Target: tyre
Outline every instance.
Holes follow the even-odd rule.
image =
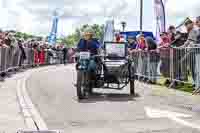
[[[135,96],[135,76],[134,78],[135,73],[133,64],[131,64],[133,63],[129,64],[129,78],[130,82],[129,80],[130,84],[130,95]]]
[[[86,82],[86,76],[85,72],[81,71],[77,71],[77,96],[79,100],[84,99],[84,92],[85,94],[84,90],[85,92]]]
[[[130,81],[130,95],[136,96],[135,95],[135,81],[136,80],[132,79]]]

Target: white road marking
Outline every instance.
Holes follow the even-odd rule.
[[[26,123],[28,129],[33,130],[37,130],[35,123],[35,121],[37,125],[40,130],[48,130],[46,124],[42,118],[34,105],[31,100],[27,92],[26,87],[26,80],[30,77],[33,72],[43,71],[49,69],[47,68],[43,68],[41,69],[35,70],[31,70],[31,72],[27,72],[23,77],[23,78],[18,80],[17,85],[17,96],[19,101],[20,107],[25,119],[25,123]],[[51,69],[51,68],[52,67],[48,68]]]
[[[147,107],[145,107],[145,110],[148,117],[153,118],[167,118],[176,122],[182,125],[196,129],[200,130],[200,125],[194,123],[188,122],[182,119],[181,120],[181,116],[183,118],[189,118],[193,116],[191,115],[181,113],[173,112],[164,110],[154,109]]]

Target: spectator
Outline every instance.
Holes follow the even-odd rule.
[[[199,15],[196,19],[196,26],[198,31],[200,32],[199,29],[200,31],[200,17]],[[197,37],[197,43],[200,44],[200,33]]]
[[[121,38],[119,33],[116,33],[115,36],[115,40],[116,42],[120,42],[120,40]]]
[[[133,36],[128,36],[128,50],[129,54],[132,54],[136,48],[137,47],[136,38]]]
[[[158,54],[156,50],[157,49],[157,45],[155,41],[150,37],[147,37],[146,40],[147,45],[148,57],[149,58],[148,63],[148,83],[152,84],[156,84],[157,69],[158,65],[159,58]]]
[[[63,46],[62,52],[63,54],[63,62],[65,66],[66,63],[68,50],[66,46]]]
[[[181,83],[182,85],[185,83],[179,82],[177,81],[186,81],[188,80],[187,76],[188,78],[187,64],[187,60],[182,60],[182,56],[183,58],[186,54],[186,53],[185,49],[181,48],[178,48],[185,44],[184,43],[187,39],[188,35],[186,33],[182,33],[179,31],[177,31],[174,38],[175,38],[175,40],[171,42],[171,46],[175,48],[171,49],[171,52],[172,50],[174,56],[172,56],[172,59],[173,63],[172,62],[173,69],[171,70],[173,75],[171,75],[173,79],[175,79],[177,80],[173,82],[172,87],[173,88],[175,88],[178,83]]]
[[[168,33],[164,32],[160,34],[161,41],[159,45],[159,48],[169,48],[171,41],[168,35]]]
[[[136,70],[137,66],[138,68],[138,62],[136,50],[137,45],[136,38],[137,37],[132,36],[128,36],[128,41],[127,39],[128,45],[128,54],[131,55],[134,63],[134,66],[132,71],[134,72],[132,73],[136,73],[137,68]],[[137,78],[137,76],[134,77]]]
[[[43,45],[42,44],[40,45],[39,56],[38,54],[39,58],[39,64],[44,65],[45,61],[45,51]]]
[[[137,40],[137,45],[136,49],[139,51],[142,51],[140,52],[139,53],[138,66],[137,73],[141,74],[139,76],[138,74],[139,80],[145,81],[149,80],[148,79],[147,75],[146,77],[147,73],[147,60],[146,56],[147,58],[147,53],[145,51],[147,48],[146,42],[143,34],[138,35],[136,36]]]
[[[187,41],[185,42],[183,47],[194,47],[192,48],[194,49],[189,51],[190,55],[190,68],[192,73],[192,77],[194,82],[194,88],[195,90],[199,90],[200,88],[200,59],[199,61],[200,57],[200,52],[199,48],[195,48],[195,47],[199,47],[200,45],[200,29],[199,25],[200,21],[200,17],[197,17],[196,20],[196,27],[195,27],[193,22],[191,20],[187,20],[185,23],[186,28],[189,34],[188,37]]]
[[[167,33],[165,32],[164,32],[160,34],[161,41],[158,48],[159,48],[161,61],[160,70],[160,71],[165,78],[168,78],[165,82],[166,85],[169,85],[170,83],[169,79],[170,77],[170,43],[171,43]]]
[[[19,66],[22,66],[24,62],[25,59],[26,61],[26,55],[23,45],[22,40],[19,40],[18,43],[19,48],[21,52],[20,61]]]
[[[137,40],[137,47],[135,47],[139,50],[145,50],[147,48],[144,35],[142,34],[136,36]]]
[[[36,65],[36,67],[39,63],[39,55],[38,44],[36,42],[33,46],[34,56],[34,65]]]
[[[169,25],[168,32],[168,36],[171,42],[175,40],[176,29],[172,24],[170,27]]]

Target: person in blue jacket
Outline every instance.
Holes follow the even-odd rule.
[[[136,39],[136,37],[132,36],[128,36],[128,40],[127,38],[128,44],[128,53],[131,54],[133,53],[133,50],[135,50],[137,46]]]
[[[84,51],[88,51],[92,54],[90,55],[97,55],[99,52],[99,50],[101,46],[98,40],[99,39],[93,38],[94,34],[93,30],[91,29],[86,29],[84,33],[82,40],[81,38],[77,46],[78,53],[79,52]]]

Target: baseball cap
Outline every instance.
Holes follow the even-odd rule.
[[[171,25],[170,25],[168,29],[171,30],[175,29],[175,26]]]
[[[184,24],[186,26],[189,24],[193,23],[193,21],[189,19],[187,19]]]

